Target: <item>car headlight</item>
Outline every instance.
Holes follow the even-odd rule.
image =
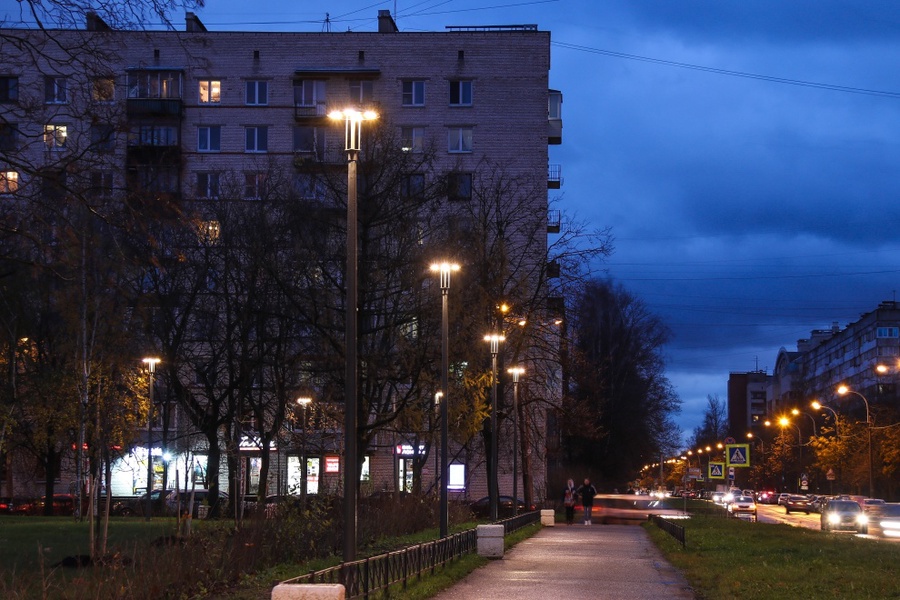
[[[868,522],[868,516],[865,514],[859,514],[857,517],[857,523],[861,525],[866,525]]]
[[[829,513],[827,516],[827,521],[831,524],[836,524],[840,523],[840,518],[839,514],[835,513]]]

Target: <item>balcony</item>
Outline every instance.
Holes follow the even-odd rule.
[[[327,110],[324,102],[310,105],[305,105],[295,104],[294,109],[294,114],[295,120],[301,121],[314,120],[319,120],[327,118]]]
[[[548,233],[560,233],[561,229],[561,211],[557,210],[549,210],[548,213],[548,220],[547,229]]]
[[[553,145],[558,145],[562,143],[562,118],[561,114],[562,98],[562,94],[559,90],[548,90],[548,144]]]
[[[548,189],[561,189],[561,165],[557,164],[550,164],[548,167]]]
[[[183,103],[181,98],[129,98],[127,101],[127,114],[129,118],[136,117],[176,117],[180,119],[182,116]]]
[[[547,265],[547,278],[559,278],[561,273],[561,267],[559,261],[553,260],[555,261],[550,261]]]

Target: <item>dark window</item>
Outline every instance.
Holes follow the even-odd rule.
[[[114,189],[113,186],[113,176],[112,172],[106,171],[93,171],[90,175],[91,194],[97,198],[108,198],[112,197]]]
[[[449,104],[455,106],[468,106],[472,105],[472,81],[468,80],[450,81],[450,97]]]
[[[113,125],[103,124],[91,125],[91,145],[94,150],[98,152],[113,152],[115,145],[115,133]]]
[[[456,172],[448,174],[448,199],[452,201],[457,201],[470,200],[472,197],[472,173],[460,173]]]
[[[67,82],[65,77],[45,76],[45,102],[48,103],[58,104],[67,103]]]
[[[424,89],[425,91],[425,82],[420,80],[408,80],[402,82],[402,106],[423,106],[425,103]]]
[[[18,78],[11,76],[0,76],[0,103],[7,103],[16,102],[18,99]]]
[[[16,123],[4,123],[0,122],[0,150],[7,151],[14,151],[17,147],[18,128]]]
[[[405,176],[401,183],[401,196],[405,198],[420,198],[423,196],[425,185],[425,178],[423,174],[416,173]]]
[[[219,174],[214,172],[197,172],[197,190],[196,195],[200,198],[208,198],[213,199],[219,197]]]

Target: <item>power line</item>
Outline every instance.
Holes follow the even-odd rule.
[[[718,68],[630,54],[563,42],[551,42],[551,45],[574,50],[613,57],[706,72],[717,74],[765,81],[790,85],[850,93],[895,98],[900,98],[900,92],[878,90],[799,80]]]

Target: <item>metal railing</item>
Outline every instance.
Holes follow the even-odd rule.
[[[477,529],[471,529],[440,539],[426,542],[398,550],[312,572],[283,582],[287,584],[344,584],[346,599],[367,598],[372,594],[386,590],[391,586],[399,584],[404,588],[412,578],[420,579],[425,572],[434,573],[436,568],[464,555],[477,551]],[[534,511],[496,522],[503,525],[505,535],[539,520],[540,511]]]
[[[658,515],[650,515],[650,520],[658,527],[669,534],[682,544],[683,549],[686,544],[685,531],[684,527],[673,522],[669,521]]]

